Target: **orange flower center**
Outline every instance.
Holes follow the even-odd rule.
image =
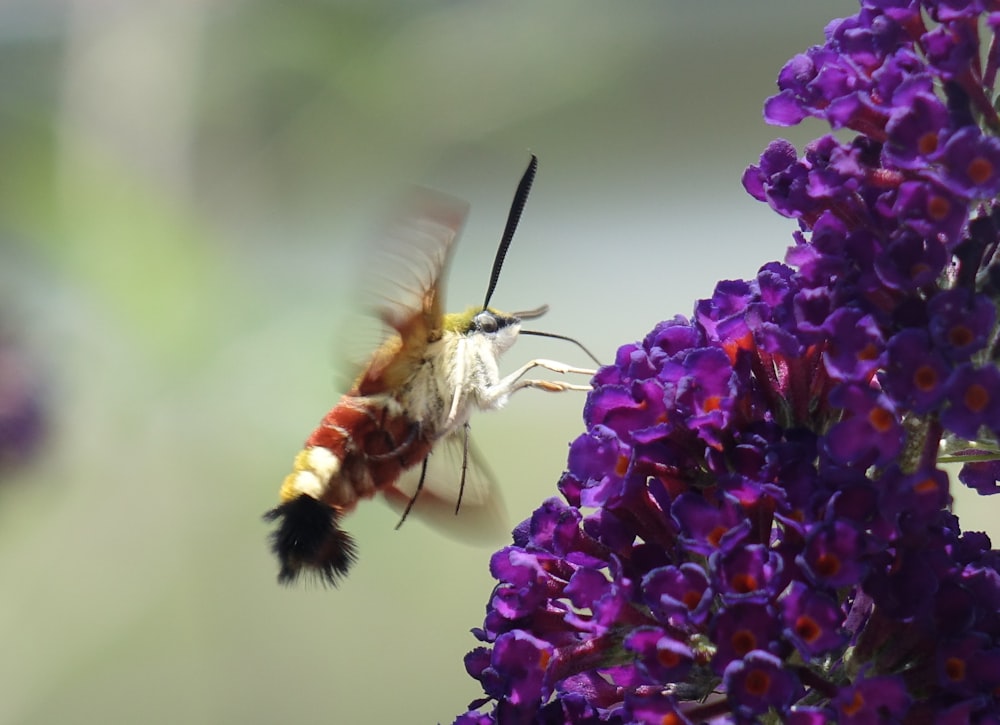
[[[990,393],[982,384],[974,383],[967,388],[963,396],[963,401],[966,406],[971,412],[978,413],[984,410],[990,402]]]
[[[994,173],[994,168],[992,163],[986,159],[981,157],[977,157],[970,162],[967,167],[967,174],[971,181],[976,184],[982,184],[990,179]]]
[[[820,636],[822,629],[813,618],[805,615],[801,615],[796,620],[794,630],[799,637],[804,641],[808,643],[812,643]]]
[[[913,380],[915,387],[922,392],[927,392],[932,390],[937,387],[939,378],[935,369],[931,366],[926,364],[918,367],[914,373]]]
[[[917,146],[918,150],[921,155],[928,155],[934,152],[938,146],[938,133],[930,131],[925,133],[918,139]]]

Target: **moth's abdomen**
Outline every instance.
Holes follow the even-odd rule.
[[[340,519],[352,510],[359,499],[372,497],[378,490],[395,482],[404,470],[424,460],[432,446],[418,424],[410,420],[391,399],[345,396],[326,415],[307,440],[304,448],[295,457],[292,470],[284,480],[280,494],[281,504],[265,516],[278,522],[278,528],[272,536],[272,547],[281,562],[280,582],[293,581],[303,568],[315,570],[333,585],[345,574],[355,558],[353,541],[339,526]]]

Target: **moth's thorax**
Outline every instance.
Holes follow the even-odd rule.
[[[428,346],[422,363],[416,367],[409,381],[401,389],[397,401],[412,419],[420,423],[435,439],[447,434],[465,424],[475,408],[499,408],[495,401],[486,402],[488,398],[485,392],[500,381],[498,358],[515,342],[519,329],[519,323],[509,322],[492,333],[467,328],[463,331],[445,328],[441,338]]]

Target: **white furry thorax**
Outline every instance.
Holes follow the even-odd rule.
[[[493,410],[501,408],[507,402],[508,394],[499,392],[496,387],[501,380],[498,361],[501,354],[511,347],[517,338],[520,326],[514,323],[491,333],[472,331],[467,333],[445,330],[441,339],[429,345],[422,363],[409,380],[397,398],[402,407],[413,420],[433,431],[434,438],[447,435],[466,423],[474,410]]]

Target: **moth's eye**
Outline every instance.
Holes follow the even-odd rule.
[[[487,311],[484,311],[477,314],[474,319],[474,324],[477,330],[487,333],[493,333],[497,331],[498,327],[498,321],[494,315]]]

